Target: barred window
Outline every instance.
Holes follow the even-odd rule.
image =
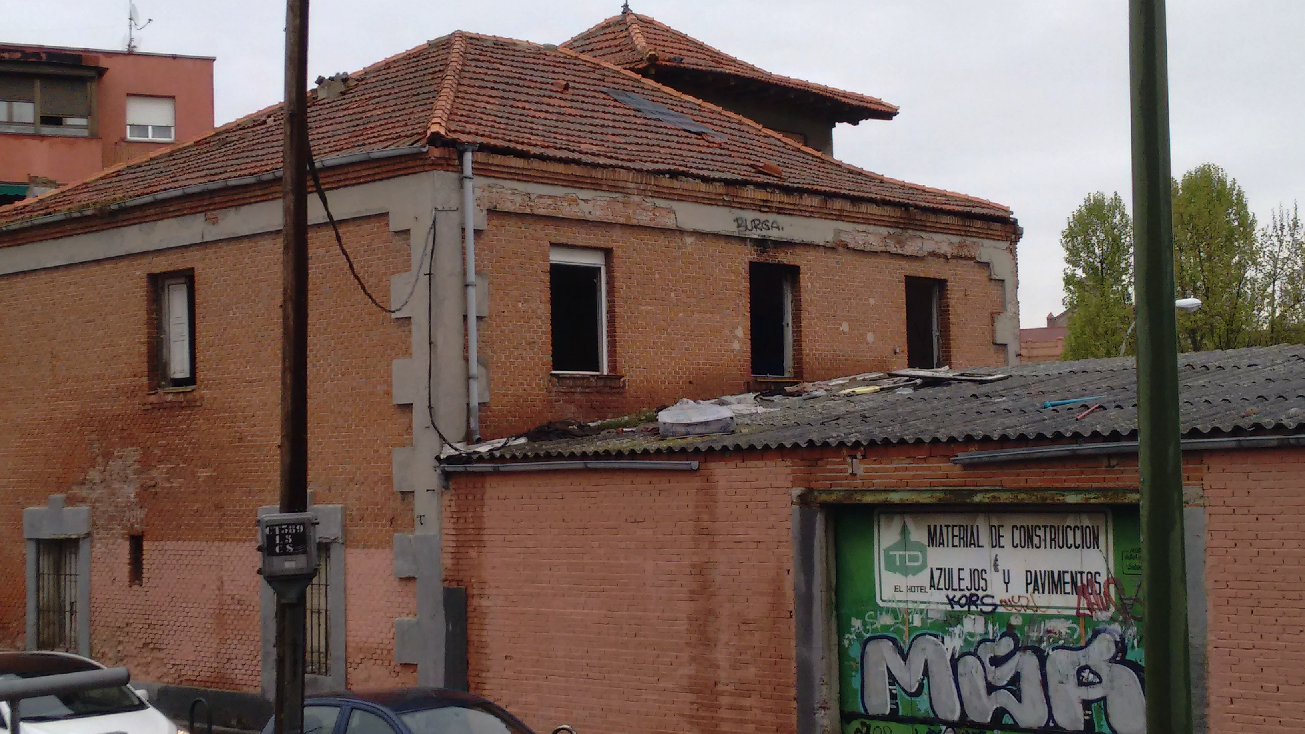
[[[309,675],[330,676],[330,636],[329,609],[330,543],[319,544],[319,570],[306,591],[306,629],[307,635],[305,673]]]
[[[78,610],[77,606],[79,541],[75,539],[36,540],[37,554],[36,600],[37,604],[37,648],[45,650],[78,651]]]

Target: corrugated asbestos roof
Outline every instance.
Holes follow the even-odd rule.
[[[352,74],[347,89],[337,97],[321,100],[310,94],[309,119],[311,143],[317,159],[423,144],[474,143],[494,152],[721,182],[809,192],[976,216],[1013,223],[1009,208],[979,199],[898,181],[825,157],[757,124],[602,61],[568,50],[458,31]],[[201,138],[104,171],[88,179],[0,209],[0,225],[67,211],[90,210],[149,194],[276,171],[281,164],[282,116],[279,104],[226,125]],[[615,92],[637,95],[712,129],[710,134],[693,132],[640,112],[611,94]]]
[[[648,16],[629,11],[605,20],[561,45],[627,69],[645,70],[651,67],[664,67],[727,75],[813,95],[854,113],[845,116],[845,121],[873,118],[888,119],[896,115],[898,108],[877,98],[775,74],[742,61],[679,31],[669,27]]]
[[[1071,438],[1121,440],[1135,433],[1137,415],[1133,358],[1120,358],[1032,364],[971,370],[978,373],[1011,375],[1008,379],[982,384],[960,382],[920,388],[910,393],[883,392],[861,396],[781,397],[768,404],[778,411],[738,416],[736,434],[663,439],[654,434],[609,432],[594,436],[513,445],[476,459],[621,455],[649,453],[988,440],[1015,440]],[[1239,431],[1295,431],[1305,424],[1305,345],[1289,345],[1180,355],[1181,418],[1184,437],[1195,437]],[[1043,402],[1101,395],[1101,400],[1044,409]],[[1097,402],[1104,407],[1079,420],[1075,417]]]

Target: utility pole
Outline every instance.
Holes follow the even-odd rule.
[[[1133,200],[1135,244],[1135,285],[1138,329],[1137,386],[1143,570],[1146,715],[1146,730],[1160,734],[1192,734],[1192,719],[1184,542],[1178,372],[1173,262],[1172,201],[1168,108],[1165,0],[1130,0],[1130,46]]]
[[[307,177],[308,133],[306,116],[307,93],[308,0],[287,0],[286,35],[283,171],[283,263],[281,421],[280,460],[281,469],[279,511],[283,513],[307,513],[307,355],[308,319]],[[274,730],[277,734],[303,734],[306,603],[303,589],[313,577],[310,573],[302,583],[273,588],[276,592],[276,663]],[[308,536],[315,552],[315,540]]]

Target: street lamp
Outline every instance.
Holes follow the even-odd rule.
[[[1193,312],[1199,309],[1202,304],[1202,300],[1192,297],[1175,300],[1175,306],[1176,310],[1187,312]],[[1120,358],[1124,356],[1127,342],[1133,331],[1136,326],[1136,317],[1135,317],[1128,330],[1120,347],[1119,354]]]

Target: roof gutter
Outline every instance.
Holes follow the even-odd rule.
[[[589,470],[675,471],[698,471],[700,462],[691,460],[677,461],[633,460],[569,460],[567,461],[543,461],[510,463],[442,464],[437,467],[442,471],[448,473],[490,473]]]
[[[965,452],[952,457],[951,462],[960,465],[979,465],[1061,458],[1112,455],[1129,455],[1138,453],[1138,441],[1122,441],[1118,442],[1048,446],[1000,450]],[[1253,436],[1225,438],[1185,439],[1181,441],[1182,451],[1198,451],[1305,447],[1305,434],[1290,435]]]
[[[274,181],[282,178],[282,169],[276,169],[264,173],[186,186],[128,199],[103,206],[96,206],[70,211],[66,211],[0,226],[0,232],[13,231],[97,214],[106,210],[112,212],[192,195],[253,184]],[[329,168],[356,163],[424,153],[429,149],[427,145],[392,148],[327,157],[316,162],[318,169]]]

